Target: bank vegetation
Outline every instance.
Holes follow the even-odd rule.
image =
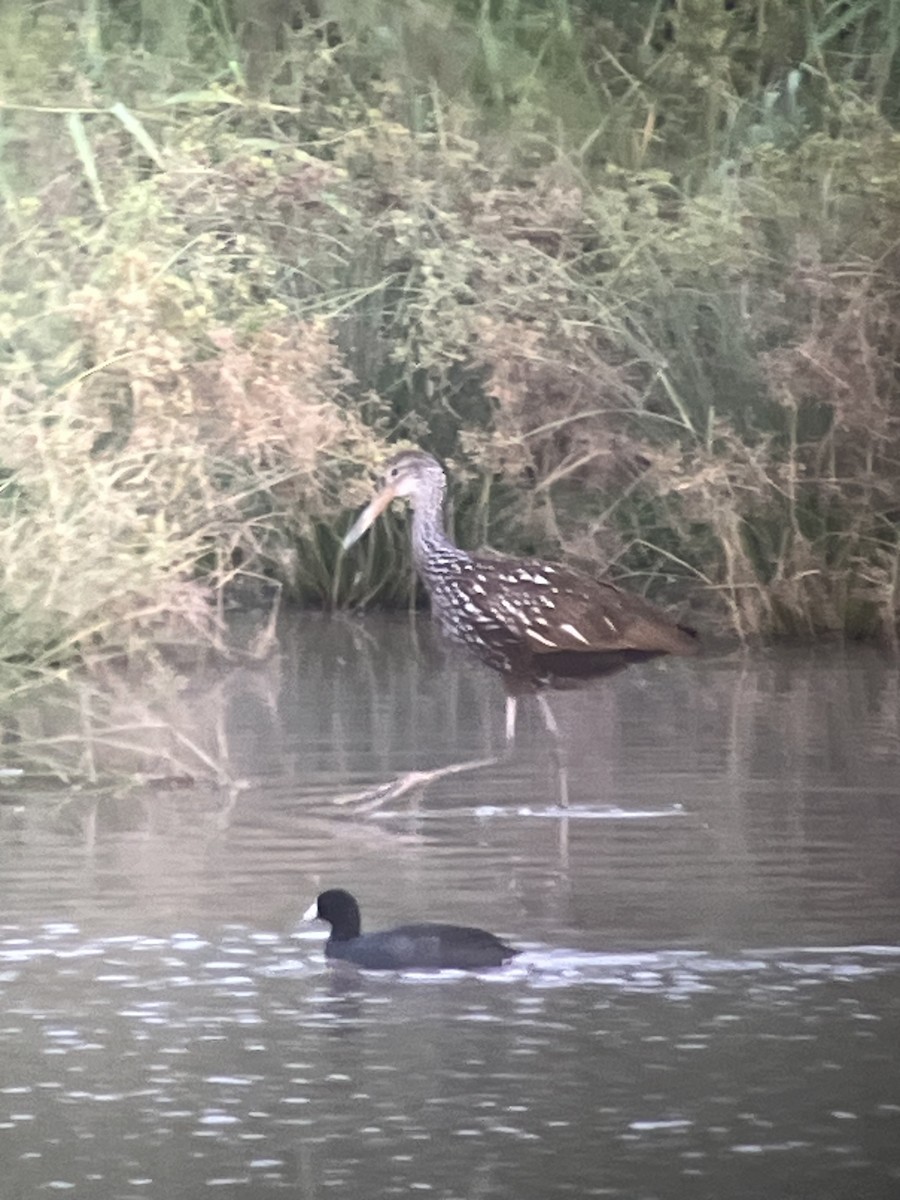
[[[412,595],[401,517],[343,559],[337,541],[390,443],[424,445],[452,469],[454,526],[463,543],[568,558],[741,637],[840,634],[895,642],[898,618],[900,479],[900,25],[895,0],[670,0],[637,4],[628,0],[131,0],[7,0],[0,10],[0,622],[3,695],[10,697],[74,663],[222,639],[226,604],[275,598],[317,606],[407,605]]]

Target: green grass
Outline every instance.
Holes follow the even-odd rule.
[[[414,597],[402,518],[387,523],[345,557],[338,538],[391,442],[422,444],[450,462],[458,533],[463,544],[570,557],[658,597],[681,596],[703,610],[702,623],[747,637],[835,632],[894,640],[897,627],[898,416],[900,180],[898,13],[895,0],[677,4],[425,2],[327,6],[318,20],[308,5],[83,1],[6,4],[0,17],[0,417],[0,625],[10,692],[62,669],[179,641],[220,645],[222,608],[231,589],[264,582],[286,599],[322,607],[408,606]]]

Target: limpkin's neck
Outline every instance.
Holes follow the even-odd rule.
[[[444,524],[443,509],[446,481],[437,479],[426,491],[421,492],[415,497],[412,521],[412,551],[415,568],[427,584],[435,574],[440,574],[441,566],[450,558],[457,559],[465,554],[448,538]]]

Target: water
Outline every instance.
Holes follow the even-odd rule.
[[[557,813],[554,770],[539,718],[525,706],[516,756],[484,770],[445,775],[423,791],[384,798],[368,816],[346,800],[405,773],[483,757],[502,750],[502,692],[491,673],[440,655],[427,625],[297,618],[275,659],[196,680],[169,713],[181,736],[242,785],[146,789],[122,796],[57,791],[26,796],[9,783],[0,794],[0,1154],[3,1200],[55,1193],[105,1198],[430,1195],[445,1200],[570,1196],[887,1199],[900,1194],[900,859],[900,687],[896,665],[868,649],[785,651],[638,667],[597,689],[553,698],[569,747],[571,816]],[[326,968],[320,930],[295,920],[322,886],[350,886],[372,927],[417,917],[483,924],[523,948],[521,959],[495,972],[381,975]]]

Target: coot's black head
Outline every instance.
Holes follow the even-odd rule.
[[[305,919],[320,919],[330,924],[332,928],[330,940],[343,941],[353,939],[360,935],[361,925],[360,911],[356,899],[344,889],[330,889],[321,893],[314,904],[304,915]]]

